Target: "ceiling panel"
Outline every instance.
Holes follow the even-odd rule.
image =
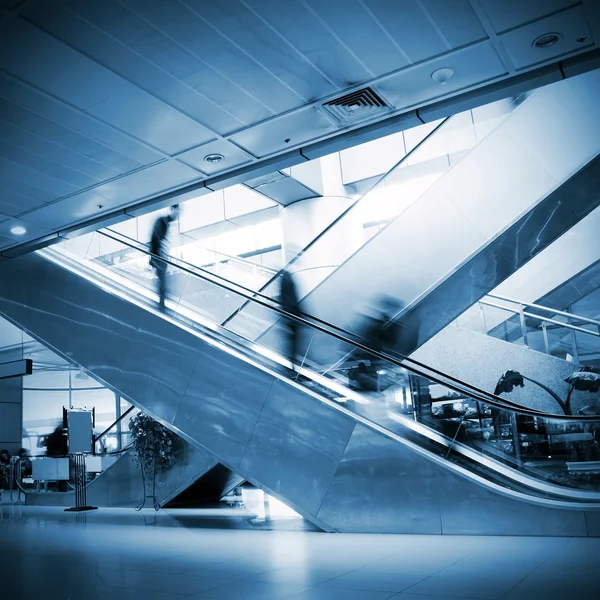
[[[65,146],[61,146],[45,138],[4,120],[0,116],[0,139],[19,147],[36,153],[47,158],[58,161],[63,165],[79,171],[99,180],[111,178],[122,174],[119,170],[92,159]]]
[[[96,60],[114,72],[130,81],[201,123],[210,123],[214,129],[223,133],[240,127],[245,123],[227,112],[216,103],[207,99],[190,86],[185,84],[163,69],[126,47],[110,35],[99,30],[81,18],[68,11],[52,5],[45,4],[24,12],[24,17],[54,36]],[[94,3],[98,8],[107,9],[108,5],[104,3]],[[138,20],[139,24],[152,31],[150,27]],[[131,13],[121,9],[133,19]],[[165,38],[154,32],[159,37]]]
[[[6,216],[14,217],[20,215],[29,210],[44,206],[43,202],[34,199],[30,197],[15,193],[7,190],[5,186],[6,182],[5,178],[0,177],[0,213]]]
[[[11,245],[13,242],[14,241],[10,238],[6,237],[0,235],[0,246],[6,247],[7,246]]]
[[[150,199],[205,180],[208,187],[226,187],[237,181],[289,167],[303,156],[320,156],[322,152],[409,127],[415,119],[414,108],[446,114],[453,107],[476,104],[486,86],[551,63],[558,79],[557,61],[590,51],[600,33],[600,3],[551,0],[233,0],[27,0],[8,18],[0,19],[0,222],[30,221],[33,233],[75,224],[117,207],[128,206],[131,214],[143,214],[153,205]],[[338,126],[319,110],[320,104],[369,84],[394,106],[379,118],[387,122],[357,121],[353,127],[369,126],[359,131]],[[561,33],[562,41],[539,52],[531,46],[532,38],[551,29]],[[443,86],[431,80],[432,73],[443,66],[453,69],[455,75]],[[593,55],[584,63],[563,64],[563,73],[583,72],[595,65]],[[225,157],[217,163],[205,163],[204,157],[214,152]],[[0,6],[14,5],[14,0],[0,0]],[[205,187],[184,196],[201,195]],[[461,97],[460,105],[449,97]]]
[[[196,12],[182,2],[173,2],[169,0],[154,0],[150,2],[143,0],[127,0],[127,6],[134,7],[136,11],[163,32],[169,35],[177,42],[203,60],[207,65],[221,74],[263,104],[273,114],[300,106],[304,102],[301,97],[259,64],[256,60],[213,29],[201,17],[200,12]]]
[[[215,138],[215,134],[205,127],[155,98],[149,94],[137,88],[132,87],[129,91],[110,98],[89,108],[87,112],[170,155],[209,141]]]
[[[501,35],[499,37],[516,69],[523,69],[550,59],[592,46],[594,42],[592,34],[587,23],[582,7],[576,7]],[[550,46],[542,48],[533,46],[532,42],[540,36],[549,32],[558,32],[561,36],[558,42]]]
[[[251,56],[260,57],[260,62],[273,74],[296,92],[306,101],[311,101],[335,92],[338,88],[332,81],[312,65],[277,32],[247,6],[237,0],[219,0],[219,2],[206,2],[202,0],[187,0],[188,4],[196,10],[223,34],[232,40]]]
[[[77,187],[62,181],[54,177],[46,175],[29,167],[20,164],[11,160],[0,158],[0,175],[9,176],[37,187],[48,192],[51,196],[51,199],[78,191]]]
[[[388,78],[377,84],[377,89],[398,108],[415,106],[431,100],[449,95],[467,87],[479,84],[491,78],[498,77],[506,74],[506,69],[490,41],[485,41],[439,58],[426,64],[413,67]],[[441,85],[432,79],[431,74],[441,68],[448,68],[453,70],[454,74],[445,85]]]
[[[98,184],[102,180],[91,177],[79,171],[66,167],[55,161],[44,157],[36,153],[25,150],[6,141],[0,137],[0,158],[15,162],[21,165],[26,166],[40,173],[54,178],[76,187],[80,189]],[[60,160],[60,155],[56,157]]]
[[[91,158],[97,158],[93,153],[97,152],[102,156],[101,160],[112,166],[121,167],[126,171],[159,160],[162,155],[118,131],[96,120],[82,112],[71,108],[62,103],[40,93],[0,72],[0,96],[15,105],[13,111],[35,122],[35,117],[43,117],[45,125],[53,130],[50,137],[89,156],[85,150],[92,152]],[[2,110],[0,116],[5,117],[6,113]]]
[[[249,163],[253,160],[253,156],[229,142],[224,140],[217,140],[181,154],[177,156],[177,159],[195,168],[204,173],[209,175]],[[210,154],[219,154],[223,156],[223,160],[217,163],[208,163],[203,158]]]
[[[358,0],[330,0],[326,2],[319,0],[305,0],[304,4],[308,5],[346,46],[369,72],[373,76],[379,76],[406,66],[411,62],[395,42],[387,35],[385,31],[376,20],[372,18],[362,2]],[[356,23],[361,23],[361,33],[357,36]]]
[[[262,157],[297,146],[337,130],[333,123],[314,107],[310,107],[269,121],[248,130],[232,136],[232,141],[257,157]],[[285,139],[291,140],[286,144]]]
[[[34,206],[51,201],[55,198],[50,192],[36,187],[28,182],[20,180],[11,176],[0,175],[0,190],[2,194],[1,199],[6,198],[6,201],[12,202],[10,196],[5,196],[6,191],[19,197],[19,204],[16,205],[21,207],[20,198],[22,197],[33,202]]]
[[[14,19],[9,27],[3,28],[0,38],[0,68],[15,75],[38,88],[79,108],[87,108],[126,89],[129,85],[123,80],[107,70],[46,34],[22,19]],[[27,52],[15,52],[10,50],[21,45],[26,45]]]
[[[306,6],[302,5],[298,0],[283,3],[279,0],[245,0],[246,4],[251,7],[279,32],[313,64],[324,73],[337,85],[342,88],[362,82],[371,78],[369,71],[353,57],[346,47],[340,43]]]
[[[389,33],[411,62],[418,62],[446,52],[452,48],[446,39],[440,34],[441,30],[431,22],[427,15],[421,8],[416,0],[405,0],[402,4],[402,11],[398,10],[398,0],[363,0],[365,4]]]
[[[61,200],[59,202],[43,206],[29,213],[23,217],[29,223],[51,229],[63,229],[74,223],[85,219],[98,217],[105,213],[120,207],[123,202],[122,198],[112,201],[91,192],[83,192]]]
[[[499,33],[524,24],[531,21],[536,20],[556,12],[581,3],[577,0],[479,0],[480,3],[488,17],[496,33]]]
[[[97,187],[93,191],[100,196],[112,201],[120,200],[124,203],[130,203],[134,200],[138,200],[202,179],[198,172],[176,161],[167,161],[125,176]]]
[[[476,15],[468,0],[421,0],[422,5],[429,14],[452,48],[456,48],[488,38],[484,27]]]
[[[86,157],[121,173],[131,169],[139,168],[142,164],[91,139],[14,104],[5,101],[0,98],[0,118],[4,119],[12,126],[24,130],[44,139],[50,140],[61,149],[66,146]]]

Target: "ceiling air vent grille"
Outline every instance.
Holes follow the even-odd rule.
[[[320,108],[324,112],[338,124],[345,125],[353,124],[357,122],[377,117],[392,109],[373,89],[367,87],[323,104]]]

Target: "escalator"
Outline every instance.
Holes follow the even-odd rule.
[[[112,237],[137,257],[109,268],[96,260],[88,261],[58,246],[0,264],[0,313],[63,356],[68,357],[236,474],[280,499],[325,531],[503,534],[598,535],[600,496],[597,474],[577,470],[581,463],[596,461],[598,417],[547,416],[537,411],[512,407],[511,403],[408,359],[402,363],[350,339],[345,331],[301,319],[306,349],[318,335],[334,339],[344,360],[320,365],[307,356],[295,371],[281,353],[281,340],[267,346],[244,338],[219,324],[224,304],[241,298],[288,319],[273,302],[177,260],[167,262],[176,284],[165,315],[157,311],[146,247]],[[568,441],[574,432],[584,434],[585,444]]]
[[[457,134],[454,117],[439,124],[418,146],[409,152],[350,209],[292,261],[303,295],[303,310],[345,330],[353,325],[357,308],[377,301],[378,294],[401,300],[395,317],[400,325],[420,324],[414,348],[404,348],[405,354],[419,347],[598,206],[600,141],[588,132],[600,127],[597,99],[600,89],[599,70],[536,90],[526,98],[516,98],[509,110],[490,127],[478,128],[477,115],[473,113],[473,123],[459,134],[472,139],[463,150],[448,155],[444,166],[436,171],[430,187],[417,194],[397,184],[409,168],[432,161],[430,157],[440,155],[440,147],[455,147]],[[349,245],[345,260],[324,270],[320,267],[320,255],[327,256],[327,245],[357,212],[375,210],[387,203],[391,208],[379,231],[356,246]],[[235,312],[225,323],[245,337],[279,336],[272,322],[261,330],[260,323],[265,323],[265,312],[251,304],[244,313]],[[275,285],[265,286],[263,293],[273,295]],[[326,273],[314,280],[313,272]]]

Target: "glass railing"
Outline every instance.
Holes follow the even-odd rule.
[[[550,415],[522,407],[405,357],[397,358],[371,348],[372,338],[353,336],[335,327],[284,313],[276,302],[194,267],[167,260],[170,291],[167,307],[169,317],[241,353],[318,394],[333,406],[340,405],[358,417],[405,439],[415,438],[419,444],[455,463],[471,462],[471,467],[497,473],[544,493],[569,498],[599,500],[600,470],[599,456],[600,416]],[[152,278],[140,278],[122,268],[109,267],[95,256],[77,255],[60,245],[39,252],[44,256],[151,310],[156,310],[157,296]],[[220,325],[225,311],[246,302],[258,305],[271,322],[279,319],[277,325],[258,343]],[[291,339],[289,325],[294,320],[298,333],[298,351],[292,362],[289,353]],[[139,254],[140,262],[147,261],[147,251],[143,245],[119,243]],[[522,384],[507,377],[502,386]],[[108,234],[95,232],[90,236],[103,236]]]
[[[494,294],[489,294],[478,302],[479,320],[471,323],[473,329],[502,340],[526,347],[545,354],[584,365],[596,365],[600,357],[600,321],[559,310]]]

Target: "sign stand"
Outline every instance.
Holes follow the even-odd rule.
[[[86,455],[91,453],[93,448],[93,430],[95,419],[95,410],[69,409],[63,408],[63,423],[67,430],[69,451],[74,464],[75,476],[75,507],[66,508],[64,512],[81,512],[98,509],[96,507],[87,505]]]
[[[87,455],[81,453],[71,455],[74,461],[75,471],[75,506],[65,509],[66,512],[79,512],[92,510],[96,510],[97,507],[87,505],[86,467],[85,460]]]

